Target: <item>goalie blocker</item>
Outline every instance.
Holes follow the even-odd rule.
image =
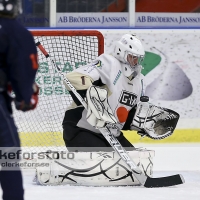
[[[140,101],[137,105],[136,111],[132,122],[131,127],[134,131],[134,129],[139,130],[138,133],[139,134],[143,137],[145,136],[155,140],[158,140],[163,139],[171,135],[175,129],[179,119],[179,115],[178,113],[174,111],[169,109],[156,106],[148,102],[149,98],[146,96],[141,96]]]

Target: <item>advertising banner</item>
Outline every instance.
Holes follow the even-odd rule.
[[[199,27],[200,25],[200,13],[156,13],[140,12],[136,12],[135,14],[136,18],[135,21],[136,27]]]
[[[129,20],[128,13],[121,13],[119,12],[115,13],[116,12],[109,13],[105,13],[101,12],[103,13],[57,13],[57,21],[56,26],[59,27],[125,27],[129,26]]]
[[[59,27],[128,27],[130,23],[129,22],[134,20],[129,18],[129,13],[127,12],[119,12],[117,13],[111,12],[109,13],[58,13],[56,14],[57,18],[56,26]],[[156,13],[140,12],[136,12],[135,15],[135,27],[199,27],[200,25],[200,13]]]

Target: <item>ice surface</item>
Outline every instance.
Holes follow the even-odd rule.
[[[148,146],[147,149],[155,150],[154,169],[154,177],[165,176],[179,173],[183,175],[186,182],[182,185],[165,188],[146,188],[137,186],[119,187],[95,187],[73,186],[68,185],[66,186],[44,186],[34,185],[32,182],[34,171],[32,170],[23,170],[24,185],[25,191],[25,199],[28,200],[127,200],[131,199],[138,200],[186,200],[190,199],[195,200],[199,200],[200,198],[200,144],[191,145],[184,145],[174,144],[176,145]],[[2,195],[2,191],[0,191],[0,195]],[[146,144],[142,146],[147,146]]]

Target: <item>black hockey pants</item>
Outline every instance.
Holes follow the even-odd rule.
[[[69,151],[82,151],[86,152],[97,151],[113,151],[112,147],[110,145],[104,137],[103,135],[95,133],[86,129],[78,127],[74,125],[70,124],[70,122],[63,124],[63,138],[65,142],[66,146]],[[132,150],[134,147],[124,136],[122,132],[119,137],[117,137],[118,140],[125,149],[130,150]]]

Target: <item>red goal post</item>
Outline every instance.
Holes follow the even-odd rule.
[[[32,30],[30,31],[34,37],[43,37],[48,36],[52,37],[55,36],[59,36],[64,38],[65,37],[85,37],[90,38],[95,37],[98,42],[98,55],[102,55],[100,54],[104,53],[104,38],[101,32],[94,30]]]
[[[38,49],[38,54],[39,68],[35,80],[40,88],[39,97],[39,102],[37,107],[35,110],[24,113],[15,110],[13,105],[15,119],[21,141],[21,145],[24,147],[39,147],[39,150],[43,150],[47,147],[51,147],[52,150],[65,145],[62,138],[62,122],[66,109],[71,104],[72,100],[62,81],[62,79],[57,71],[47,60],[43,54]],[[63,73],[67,73],[75,69],[81,65],[85,65],[93,60],[104,52],[104,38],[100,31],[92,30],[31,30],[31,32],[34,37],[35,43],[40,42],[59,66]]]

